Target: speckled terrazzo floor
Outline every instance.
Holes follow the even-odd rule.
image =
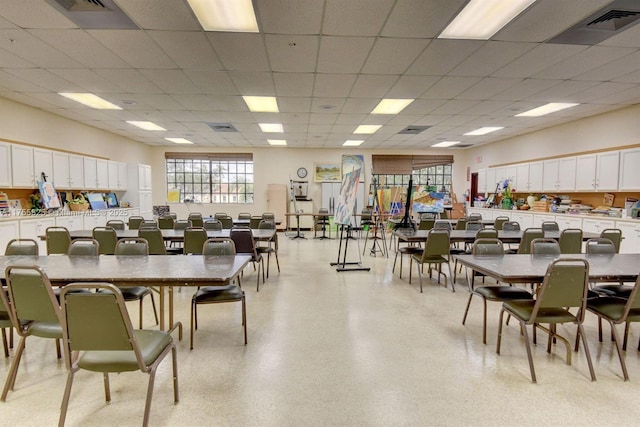
[[[496,355],[495,348],[499,304],[489,304],[487,346],[482,344],[481,302],[474,299],[466,326],[460,325],[468,294],[461,274],[455,294],[434,282],[426,282],[423,295],[418,292],[416,276],[409,286],[406,262],[403,279],[392,273],[393,255],[370,257],[368,247],[361,261],[372,271],[338,273],[328,265],[337,257],[337,240],[290,240],[280,235],[281,274],[277,274],[274,262],[268,282],[256,293],[253,268],[246,268],[243,284],[247,294],[248,346],[243,346],[239,304],[223,304],[201,307],[193,352],[188,349],[189,304],[194,288],[184,288],[176,294],[176,317],[185,324],[185,339],[178,343],[180,403],[173,405],[169,361],[162,363],[157,376],[150,421],[152,426],[363,426],[474,425],[637,425],[640,409],[633,403],[640,392],[640,359],[636,347],[640,326],[633,326],[627,360],[631,382],[624,382],[612,342],[598,343],[594,316],[587,316],[587,332],[598,381],[591,383],[583,351],[573,354],[573,366],[566,366],[562,345],[550,355],[545,352],[546,336],[540,333],[540,345],[533,349],[539,384],[531,384],[523,339],[513,321],[505,330],[501,355]],[[56,360],[52,342],[30,337],[14,390],[0,406],[1,425],[56,426],[66,375],[63,363]],[[142,423],[147,376],[138,372],[111,376],[112,402],[105,405],[101,375],[82,371],[76,377],[67,419],[68,426],[134,426]],[[1,359],[0,373],[3,383],[11,359]],[[146,326],[153,327],[151,311],[145,313]],[[128,305],[136,325],[137,304]],[[349,259],[358,258],[354,250]]]

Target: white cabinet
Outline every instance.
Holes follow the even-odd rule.
[[[0,222],[0,253],[4,254],[7,245],[12,239],[16,239],[20,237],[19,221],[15,220],[4,220]]]
[[[146,219],[151,220],[153,219],[153,212],[152,195],[152,191],[139,191],[139,202],[140,216],[142,216]]]
[[[92,190],[97,189],[97,158],[83,157],[84,181],[84,188],[88,190]]]
[[[530,162],[529,165],[529,185],[528,192],[543,192],[543,162]]]
[[[516,172],[515,176],[514,185],[515,189],[519,192],[530,192],[529,171],[529,163],[520,164],[516,165]]]
[[[103,159],[96,159],[96,189],[107,190],[109,189],[109,187],[108,161]]]
[[[511,220],[519,223],[521,229],[524,230],[524,229],[534,227],[533,222],[533,215],[529,213],[524,213],[517,211],[513,211],[511,214]]]
[[[42,217],[37,219],[23,220],[20,221],[20,238],[25,238],[32,239],[38,242],[39,250],[39,254],[46,254],[46,243],[41,240],[39,236],[44,236],[47,228],[50,227],[55,226],[55,218],[51,217],[47,218]]]
[[[84,230],[84,224],[83,215],[74,215],[73,212],[69,212],[69,215],[62,215],[56,216],[55,221],[56,226],[66,227],[69,231],[74,230]]]
[[[53,173],[52,180],[57,190],[58,189],[71,189],[70,182],[69,154],[60,152],[54,152],[52,156],[53,169]]]
[[[629,253],[640,254],[640,222],[616,221],[616,227],[622,231],[622,236],[623,238],[620,245],[620,253]]]
[[[151,175],[151,165],[138,164],[138,180],[139,190],[151,190],[152,186]]]
[[[128,167],[128,189],[125,195],[126,200],[128,200],[132,207],[139,208],[139,215],[144,217],[147,219],[153,219],[153,211],[151,185],[151,168],[149,165],[135,164],[130,164]]]
[[[496,169],[494,168],[488,168],[486,174],[486,192],[490,195],[495,193],[496,191],[496,186],[497,182],[496,175]]]
[[[568,158],[563,158],[548,160],[543,162],[543,191],[574,191],[576,184],[576,157],[566,157]]]
[[[555,217],[552,215],[541,213],[535,213],[533,214],[532,215],[532,227],[539,228],[541,228],[543,222],[551,221],[555,221]]]
[[[483,196],[486,191],[486,181],[487,169],[479,169],[477,173],[478,173],[477,184],[477,190],[478,194]]]
[[[53,151],[39,148],[33,148],[33,154],[34,174],[36,183],[42,180],[43,173],[47,181],[53,181]]]
[[[108,186],[110,190],[118,191],[119,190],[123,191],[127,189],[127,164],[113,161],[108,161],[108,180],[109,184]]]
[[[577,157],[576,175],[576,191],[616,191],[618,188],[619,162],[619,152],[616,151],[602,153],[585,155]]]
[[[613,220],[609,220],[590,218],[585,218],[582,222],[582,227],[584,232],[588,232],[600,234],[602,230],[610,228],[615,228],[615,223]]]
[[[71,189],[82,189],[84,185],[84,157],[79,155],[69,154],[69,185]]]
[[[578,218],[567,215],[557,215],[554,220],[558,223],[560,230],[569,229],[569,228],[574,229],[582,229],[582,218]]]
[[[8,143],[0,142],[0,187],[4,188],[12,186],[11,177],[11,147]],[[1,248],[0,249],[5,250]]]
[[[83,217],[83,228],[87,230],[91,230],[96,227],[102,227],[106,225],[107,217],[104,213],[104,211],[99,211],[93,212],[88,210]]]
[[[31,147],[13,144],[15,145],[11,145],[11,160],[12,182],[12,187],[20,187],[35,188],[35,179],[33,157],[33,148]]]
[[[634,148],[620,151],[619,191],[640,191],[640,171],[638,170],[640,165],[640,148]]]

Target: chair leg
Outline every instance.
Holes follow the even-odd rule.
[[[422,280],[422,264],[417,264],[416,262],[416,264],[418,268],[419,280],[420,288],[420,292],[423,293]]]
[[[147,390],[147,394],[144,413],[143,422],[143,427],[147,427],[148,426],[150,410],[151,406],[153,391],[155,379],[156,367],[152,367],[149,372],[149,381]]]
[[[454,274],[454,279],[449,281],[451,281],[451,288],[452,292],[455,292],[455,276]],[[449,277],[451,280],[452,274],[451,266],[449,262],[447,262],[448,267],[449,271]]]
[[[487,302],[485,298],[482,298],[483,302],[483,344],[486,344],[486,339],[487,321]]]
[[[243,294],[242,299],[242,321],[244,332],[244,343],[246,346],[247,342],[247,331],[246,310],[246,304],[245,297]]]
[[[103,378],[105,394],[105,399],[106,403],[111,401],[110,390],[109,379],[108,372],[104,372],[103,374]]]
[[[582,323],[578,323],[578,336],[582,335],[583,344],[589,368],[591,379],[592,381],[596,381],[596,378],[589,349],[584,330]],[[616,342],[618,342],[617,339]]]
[[[171,350],[172,354],[173,381],[174,391],[174,404],[179,402],[179,389],[178,378],[177,355],[177,350],[175,345],[173,345]]]
[[[195,329],[197,329],[197,317],[196,310],[195,312],[196,306],[195,301],[192,300],[191,304],[190,323],[190,350],[193,350],[194,324],[195,325]]]
[[[153,291],[150,295],[151,300],[154,314],[156,325],[159,325],[158,313],[157,312],[155,301],[153,294]]]
[[[9,348],[7,339],[6,328],[2,328],[2,334],[3,346],[4,350],[5,358],[8,358],[9,356]]]
[[[21,359],[22,354],[25,347],[26,336],[22,336],[18,345],[18,347],[14,356],[14,359],[9,370],[3,391],[0,397],[0,401],[4,402],[9,390],[13,390],[17,373]]]
[[[622,350],[625,351],[627,350],[628,337],[630,328],[630,322],[625,322],[624,336],[623,341]]]
[[[523,329],[524,336],[528,360],[531,374],[532,382],[535,383],[537,382],[536,378],[531,349],[531,344],[528,337],[528,334],[525,323],[521,321],[521,325]],[[535,324],[534,326],[534,331],[535,329]]]
[[[503,309],[502,308],[500,313],[499,320],[499,324],[497,337],[496,350],[496,354],[500,354],[501,339],[502,331],[503,318],[505,310]]]
[[[139,301],[139,329],[142,329],[143,327],[143,298],[140,298]]]
[[[621,347],[619,338],[613,322],[609,320],[616,347],[616,348],[623,373],[624,380],[628,382],[629,378],[626,366],[624,359],[623,351]]]
[[[277,266],[278,272],[279,273],[280,273],[280,269],[278,255],[276,250],[275,253],[274,251]]]
[[[70,396],[75,370],[71,368],[68,373],[65,389],[63,395],[63,399],[61,405],[61,410],[58,427],[64,427],[67,412]]]
[[[462,321],[462,325],[466,325],[465,324],[470,306],[473,295],[473,293],[470,293],[469,296],[465,311],[463,317]]]

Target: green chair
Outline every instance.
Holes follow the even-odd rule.
[[[140,216],[130,216],[128,220],[128,225],[130,230],[135,230],[139,229],[141,223],[145,220],[144,217]]]
[[[560,249],[562,254],[577,254],[582,253],[582,245],[583,233],[581,229],[566,229],[561,232],[559,241]]]
[[[497,230],[502,230],[502,228],[503,224],[510,221],[510,218],[506,216],[499,216],[495,218],[494,223],[494,228]]]
[[[90,238],[79,238],[73,240],[70,245],[67,254],[69,256],[99,256],[99,244],[97,240]]]
[[[438,277],[438,283],[440,283],[440,275],[445,275],[445,288],[447,284],[447,276],[442,273],[442,264],[447,264],[449,269],[449,278],[451,282],[452,291],[455,292],[455,285],[452,279],[453,275],[451,270],[450,259],[450,246],[449,233],[447,230],[433,229],[429,231],[425,247],[421,254],[412,254],[410,260],[410,270],[409,283],[411,283],[411,278],[412,266],[415,261],[419,275],[420,287],[420,292],[423,293],[422,278],[422,271],[424,263],[428,265],[430,277],[432,271],[431,266],[435,264],[439,267],[437,271]]]
[[[468,220],[467,218],[459,218],[456,223],[455,228],[455,230],[466,230],[466,224]]]
[[[252,229],[258,229],[259,225],[262,220],[262,216],[252,216],[250,219],[249,227]]]
[[[226,212],[217,212],[214,214],[214,218],[217,219],[223,218],[229,216]]]
[[[192,223],[192,227],[196,227],[196,228],[204,226],[203,221],[203,217],[201,213],[198,213],[194,212],[189,214],[188,219]]]
[[[154,220],[145,220],[140,224],[139,229],[143,229],[143,228],[147,229],[151,228],[151,229],[155,228],[159,228],[158,222]]]
[[[503,286],[499,285],[493,286],[484,286],[475,288],[474,283],[474,278],[478,275],[476,271],[472,271],[468,281],[470,295],[469,296],[462,322],[465,325],[473,295],[480,297],[483,302],[483,344],[486,344],[487,316],[487,301],[501,302],[520,299],[527,300],[533,299],[533,295],[529,292],[523,289],[513,286]],[[504,248],[502,242],[496,238],[481,238],[475,240],[472,250],[473,255],[479,257],[504,257]]]
[[[549,256],[559,256],[561,253],[561,249],[558,241],[554,239],[544,238],[535,238],[530,243],[530,254],[540,256],[540,255]]]
[[[619,229],[604,229],[600,234],[600,238],[606,238],[612,241],[613,242],[616,249],[616,253],[619,253],[621,241],[622,239],[622,231]]]
[[[280,273],[279,261],[278,256],[278,237],[276,232],[271,240],[270,240],[264,245],[256,244],[256,250],[259,254],[267,256],[267,264],[266,277],[269,278],[270,262],[270,258],[271,254],[274,254],[276,261],[278,273]],[[272,220],[261,220],[258,229],[274,230],[276,229],[275,222]]]
[[[69,232],[67,228],[59,226],[55,226],[51,227],[47,227],[45,232],[46,238],[47,255],[58,254],[66,254],[71,243],[71,240]]]
[[[161,229],[174,229],[174,227],[175,221],[173,217],[169,215],[165,215],[167,216],[162,216],[158,217],[158,228]]]
[[[435,224],[435,219],[421,219],[418,225],[418,230],[429,230],[433,228]]]
[[[396,264],[399,256],[400,260],[399,273],[399,278],[402,278],[403,262],[403,256],[406,255],[410,256],[422,254],[423,249],[420,245],[413,242],[403,242],[399,239],[397,239],[396,248],[392,272],[393,273],[395,272]],[[395,233],[409,233],[414,231],[410,228],[405,229],[398,229]],[[406,245],[402,245],[402,243],[407,243]]]
[[[31,239],[13,239],[8,242],[5,251],[5,256],[37,256],[39,252],[38,244],[35,240]]]
[[[218,218],[221,224],[223,229],[229,229],[233,228],[233,218],[229,216],[224,216],[226,217],[222,217]]]
[[[507,221],[502,224],[502,229],[505,231],[520,231],[521,229],[520,224],[516,221]]]
[[[468,221],[482,221],[482,215],[478,213],[473,213],[469,215],[468,216]]]
[[[505,313],[509,314],[520,322],[520,329],[524,336],[532,382],[537,382],[531,348],[526,326],[531,325],[548,333],[547,352],[551,352],[552,343],[557,339],[561,340],[566,346],[566,363],[570,365],[571,361],[572,348],[567,339],[557,334],[556,329],[556,324],[572,323],[576,324],[578,331],[578,338],[583,337],[583,345],[587,360],[592,382],[596,379],[583,326],[583,322],[587,305],[587,299],[589,263],[582,259],[567,259],[555,259],[548,267],[542,284],[538,292],[535,300],[512,300],[503,302],[503,306],[500,314],[496,353],[500,353],[503,319]],[[549,324],[549,328],[543,328],[541,324]],[[577,309],[576,314],[571,313],[570,309]]]
[[[546,221],[542,222],[541,227],[544,232],[556,232],[560,231],[558,223],[554,221]]]
[[[205,221],[204,222],[204,228],[207,230],[221,231],[223,228],[222,222],[218,219],[209,219]]]
[[[595,255],[608,256],[616,254],[616,248],[614,242],[607,238],[595,238],[587,240],[586,244],[586,253],[589,255]],[[605,284],[592,287],[591,291],[598,295],[603,296],[614,297],[626,299],[629,297],[633,288],[632,286],[624,286],[622,282],[618,282],[615,284]]]
[[[124,221],[120,220],[110,220],[106,222],[105,226],[110,227],[111,227],[115,230],[125,230],[125,225]]]
[[[184,254],[188,255],[190,254],[201,255],[204,242],[208,239],[207,232],[204,228],[200,227],[190,227],[184,230],[184,243],[183,250]]]
[[[174,222],[174,229],[177,230],[183,230],[189,227],[191,227],[193,226],[190,220],[177,220],[175,221]]]
[[[9,317],[12,321],[13,326],[21,337],[13,360],[11,364],[0,400],[4,402],[9,391],[14,389],[16,379],[19,366],[25,346],[27,337],[32,336],[56,340],[57,357],[61,357],[60,350],[58,344],[62,336],[62,326],[63,322],[61,310],[49,280],[43,270],[38,267],[13,265],[6,268],[5,275],[8,293],[8,297],[4,290],[0,291],[0,296],[5,307],[9,309]]]
[[[201,304],[211,304],[241,301],[242,305],[242,324],[244,328],[244,344],[247,345],[247,333],[245,296],[238,279],[238,284],[233,284],[206,286],[201,288],[193,295],[191,303],[190,349],[193,349],[194,330],[198,330],[197,313],[197,306]],[[203,254],[205,262],[209,262],[209,257],[225,255],[235,255],[235,245],[232,239],[228,238],[220,239],[208,239],[203,245]],[[210,261],[215,264],[215,259]]]
[[[95,227],[92,231],[92,237],[99,242],[99,248],[100,254],[107,255],[114,255],[116,246],[118,240],[116,231],[110,227]]]
[[[157,228],[153,229],[139,229],[138,233],[138,237],[146,240],[148,244],[149,251],[149,255],[167,255],[168,253],[161,230]],[[181,252],[183,248],[175,248]],[[177,253],[179,251],[173,251]]]
[[[111,402],[109,382],[109,373],[116,373],[139,371],[149,374],[149,379],[142,426],[148,426],[156,371],[159,365],[170,352],[172,356],[174,403],[179,402],[177,359],[175,345],[169,332],[154,330],[133,330],[125,305],[125,302],[118,288],[108,283],[78,283],[66,286],[61,294],[64,319],[64,345],[68,374],[62,401],[59,425],[63,426],[65,422],[75,373],[82,369],[103,374],[106,401]],[[102,292],[77,293],[70,291],[79,289],[97,290]]]
[[[275,214],[272,212],[263,212],[261,216],[262,216],[262,219],[269,219],[274,221],[275,223]]]
[[[540,228],[526,228],[522,233],[521,239],[517,250],[510,249],[506,250],[506,253],[530,254],[531,242],[532,240],[540,238],[544,238],[544,231]]]
[[[9,350],[10,346],[9,342],[7,338],[7,329],[9,329],[10,336],[12,336],[12,323],[7,310],[3,302],[0,307],[0,328],[2,331],[2,336],[5,358],[9,358]]]
[[[629,380],[629,378],[623,354],[622,352],[626,350],[629,331],[630,322],[640,322],[640,294],[638,290],[640,287],[640,275],[636,280],[635,285],[632,286],[627,299],[611,296],[587,299],[587,310],[597,315],[599,322],[599,331],[598,329],[599,340],[602,344],[602,333],[601,320],[603,319],[608,321],[611,327],[612,338],[615,343],[625,382]],[[616,329],[616,325],[625,323],[624,336],[622,347]],[[640,351],[640,342],[638,348]]]
[[[245,220],[250,220],[252,216],[251,213],[239,213],[238,215],[238,219]]]

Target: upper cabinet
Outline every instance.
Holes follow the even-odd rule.
[[[38,148],[34,148],[33,153],[34,175],[36,183],[41,180],[46,179],[46,181],[53,181],[53,152],[50,150]]]
[[[84,188],[84,160],[83,156],[59,152],[53,152],[53,182],[57,189],[73,189],[78,190]]]
[[[69,154],[69,185],[71,189],[79,189],[83,188],[84,182],[84,157],[80,155]]]
[[[577,156],[576,183],[575,191],[614,191],[618,190],[619,155],[619,151],[611,151],[602,153]]]
[[[633,148],[635,149],[622,150],[620,153],[619,189],[621,191],[640,191],[640,174],[638,170],[640,163],[640,148]]]
[[[11,147],[8,143],[0,142],[0,187],[11,187]]]
[[[90,190],[97,189],[97,158],[83,157],[84,179],[84,189]]]
[[[548,160],[543,162],[543,191],[575,191],[576,183],[576,157],[566,157],[568,158],[563,158]]]
[[[138,176],[139,190],[151,190],[152,185],[151,184],[151,165],[138,164]]]
[[[114,190],[127,190],[127,164],[113,161],[108,161],[108,171],[109,189]]]
[[[528,192],[539,192],[543,191],[543,162],[530,162],[529,165],[529,183]]]
[[[108,160],[101,159],[96,159],[96,188],[98,189],[109,190]]]
[[[12,187],[19,187],[34,188],[36,184],[35,180],[33,156],[33,147],[18,145],[11,145],[11,155]]]

